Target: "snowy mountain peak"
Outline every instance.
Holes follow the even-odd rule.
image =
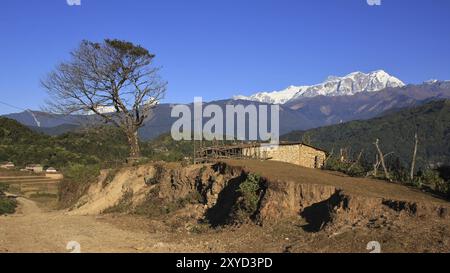
[[[402,81],[390,75],[383,70],[378,70],[369,73],[365,73],[357,71],[342,77],[330,76],[322,83],[310,86],[290,86],[287,88],[279,91],[267,92],[260,92],[250,96],[241,96],[243,95],[234,96],[233,99],[241,99],[270,103],[283,104],[289,101],[308,97],[312,97],[320,95],[329,96],[352,95],[361,92],[369,92],[378,91],[390,87],[401,87],[405,85]]]

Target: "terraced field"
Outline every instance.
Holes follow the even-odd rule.
[[[0,183],[5,183],[10,185],[10,191],[24,195],[28,197],[33,194],[43,194],[41,193],[56,194],[58,191],[58,186],[63,176],[57,174],[47,175],[28,175],[30,174],[16,175],[0,174]]]

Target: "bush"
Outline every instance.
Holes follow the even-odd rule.
[[[0,196],[0,215],[7,214],[11,214],[15,212],[15,208],[17,207],[17,201],[14,199],[4,197]]]
[[[173,201],[169,201],[159,198],[157,189],[153,189],[146,198],[143,203],[139,204],[132,213],[149,217],[157,217],[169,214],[185,207],[189,204],[195,204],[202,203],[203,199],[200,193],[196,191],[189,194],[185,197]]]
[[[114,179],[117,174],[120,170],[119,168],[115,168],[108,170],[108,171],[107,175],[103,182],[102,186],[105,187],[111,183]]]
[[[0,184],[0,192],[7,191],[9,188],[9,184],[1,183]]]
[[[324,169],[328,170],[341,172],[346,174],[350,176],[360,176],[365,174],[366,172],[365,168],[361,165],[360,164],[356,164],[352,167],[352,163],[345,162],[341,162],[338,158],[334,157],[330,157],[327,161],[324,167]]]
[[[102,213],[124,213],[129,212],[132,206],[132,203],[133,193],[130,189],[129,191],[126,191],[120,200],[117,204],[104,210]]]
[[[240,195],[238,202],[234,206],[233,211],[233,215],[232,219],[238,222],[243,222],[250,218],[254,217],[257,211],[260,195],[262,189],[261,180],[260,176],[256,174],[248,174],[246,180],[241,183],[237,191]]]
[[[406,184],[409,184],[413,186],[421,188],[420,187],[420,181],[414,180],[416,179],[411,180],[409,170],[399,167],[395,167],[397,168],[394,168],[390,171],[391,179],[394,181]],[[381,168],[380,173],[384,175],[384,173],[382,169]]]
[[[446,181],[440,177],[438,172],[434,170],[427,170],[421,175],[420,179],[422,184],[428,186],[433,190],[444,195],[448,196],[450,193],[450,183]]]
[[[76,181],[80,183],[86,183],[92,181],[92,180],[97,178],[100,173],[100,167],[97,165],[88,165],[76,164],[72,164],[67,167],[63,169],[64,178],[69,180]]]
[[[250,213],[254,212],[257,208],[258,203],[259,199],[260,180],[260,176],[255,174],[249,174],[247,178],[244,182],[240,184],[238,191],[242,196],[243,203],[242,201],[241,205],[241,209]]]

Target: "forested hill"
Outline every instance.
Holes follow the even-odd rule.
[[[76,132],[67,133],[56,137],[50,136],[35,132],[14,120],[4,118],[0,118],[0,161],[11,161],[20,166],[32,163],[58,167],[62,167],[71,163],[88,164],[95,164],[117,160],[124,160],[128,154],[128,149],[126,138],[117,129],[110,127],[99,127],[88,130],[81,129]]]
[[[335,156],[343,148],[347,148],[354,158],[363,149],[363,159],[367,162],[373,161],[375,157],[375,148],[374,143],[377,137],[380,141],[380,147],[384,153],[394,152],[393,156],[388,157],[391,164],[400,164],[405,167],[410,164],[414,145],[414,133],[418,133],[419,142],[418,149],[418,166],[422,168],[429,165],[450,164],[450,100],[442,100],[428,103],[418,107],[405,109],[376,118],[360,121],[353,121],[341,124],[318,128],[305,131],[295,131],[281,137],[285,140],[296,141],[301,140],[329,151],[334,151]]]
[[[20,167],[30,164],[41,164],[45,166],[52,166],[58,168],[62,168],[72,164],[93,165],[97,165],[108,168],[124,162],[128,156],[129,152],[129,148],[126,137],[119,129],[112,126],[100,126],[94,127],[78,128],[74,131],[55,136],[51,136],[41,133],[36,132],[14,120],[0,117],[0,161],[11,161]],[[181,160],[186,156],[192,155],[192,145],[185,141],[180,141],[176,142],[172,140],[169,134],[165,134],[152,141],[141,142],[142,155],[151,160],[159,160],[176,161]]]

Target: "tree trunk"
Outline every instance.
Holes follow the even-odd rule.
[[[418,143],[418,137],[416,132],[415,135],[415,144],[414,148],[412,161],[411,165],[410,176],[411,181],[413,181],[414,177],[414,170],[415,166],[416,158]]]
[[[379,139],[376,139],[376,142],[373,144],[375,145],[379,155],[381,163],[382,166],[385,174],[386,179],[391,180],[387,169],[385,164],[384,157],[384,156],[380,148],[379,147],[378,142],[379,144]]]
[[[376,161],[373,167],[374,167],[373,174],[375,178],[377,176],[379,164],[380,164],[378,154],[376,154]]]
[[[130,150],[129,157],[131,159],[136,159],[140,157],[140,151],[139,142],[138,133],[137,129],[129,129],[127,133],[128,142]]]
[[[355,162],[353,162],[347,170],[348,173],[355,165],[356,167],[356,164],[358,164],[360,160],[363,153],[363,151],[362,149],[358,156]]]
[[[333,155],[334,151],[334,150],[333,148],[330,153],[325,159],[323,164],[324,168],[325,168],[328,161]]]

